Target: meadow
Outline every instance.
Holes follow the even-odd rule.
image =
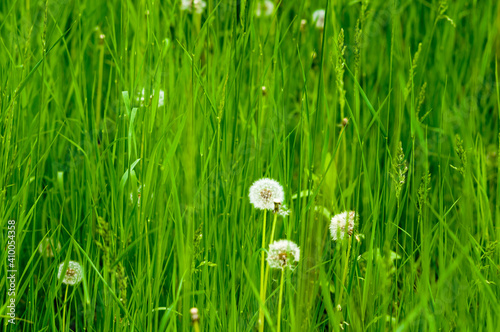
[[[4,249],[0,262],[0,331],[499,331],[500,327],[500,93],[498,59],[500,52],[500,6],[497,0],[192,0],[15,0],[0,2],[0,246]],[[258,209],[249,188],[263,178],[276,180],[284,195]],[[268,269],[274,239],[293,241],[300,249],[284,253]],[[354,226],[342,233],[331,231],[343,211],[353,211]],[[274,192],[259,192],[266,200]]]

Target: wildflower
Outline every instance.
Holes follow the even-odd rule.
[[[312,20],[315,24],[317,29],[321,29],[320,30],[324,29],[325,21],[324,23],[325,17],[325,10],[321,9],[315,11],[312,16]]]
[[[82,281],[83,277],[83,270],[81,266],[78,262],[73,261],[69,261],[65,272],[63,275],[63,271],[65,263],[64,262],[59,265],[58,278],[59,279],[63,278],[62,282],[68,285],[76,285]]]
[[[266,0],[261,2],[262,1],[257,2],[255,11],[255,15],[258,17],[265,16],[267,17],[272,15],[274,9],[274,5],[272,1],[268,0]]]
[[[54,257],[54,250],[58,253],[61,249],[61,245],[58,241],[56,245],[53,239],[46,238],[38,245],[38,250],[43,256],[48,257]]]
[[[275,203],[282,204],[284,200],[284,192],[282,186],[276,181],[272,179],[266,178],[255,181],[250,188],[249,194],[249,198],[252,205],[253,204],[255,208],[265,210],[274,210],[275,207]]]
[[[202,0],[182,0],[181,3],[181,8],[179,8],[183,11],[187,11],[190,13],[196,12],[197,14],[201,14],[206,6],[206,2]]]
[[[352,211],[345,211],[336,215],[331,219],[330,230],[333,241],[342,240],[345,236],[347,232],[350,237],[353,233],[354,229],[354,224],[357,218],[356,212]]]
[[[300,258],[300,249],[294,242],[286,240],[280,240],[276,241],[269,246],[267,261],[270,267],[270,268],[283,269],[287,267],[292,269],[293,263],[298,262]]]

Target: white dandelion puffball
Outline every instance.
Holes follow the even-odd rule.
[[[159,90],[159,96],[158,103],[158,107],[160,107],[164,106],[164,92],[163,90]],[[138,103],[140,100],[140,105],[143,106],[145,105],[145,89],[143,88],[140,95],[141,96],[137,98]],[[150,96],[150,98],[153,98],[154,96],[155,91],[153,89],[153,95]]]
[[[181,3],[181,8],[179,8],[183,11],[187,11],[190,13],[196,12],[194,13],[200,14],[202,13],[206,6],[206,2],[202,0],[182,0]]]
[[[61,249],[61,245],[58,241],[56,246],[56,244],[53,239],[46,238],[42,241],[41,241],[38,247],[38,250],[40,254],[46,257],[54,257],[54,249],[56,251],[55,252],[59,252]]]
[[[300,29],[302,32],[305,31],[307,24],[307,20],[303,19],[302,19],[300,23]]]
[[[274,4],[273,2],[269,0],[264,0],[266,1],[261,1],[257,2],[255,10],[255,14],[257,18],[263,16],[267,17],[271,16],[274,10]]]
[[[278,240],[271,244],[270,243],[267,260],[270,268],[281,269],[287,268],[292,268],[294,264],[299,261],[300,257],[300,249],[294,242],[286,240]]]
[[[284,194],[283,187],[276,181],[272,179],[266,178],[255,181],[250,188],[249,194],[249,198],[252,205],[253,204],[255,208],[265,210],[275,210],[275,203],[283,204],[284,199]]]
[[[83,277],[83,270],[81,266],[78,262],[73,261],[69,261],[65,273],[63,274],[64,265],[65,263],[64,262],[59,265],[58,278],[59,279],[63,278],[62,282],[68,285],[76,285],[82,281]]]
[[[159,90],[159,96],[158,103],[158,107],[160,107],[164,106],[164,92],[163,90]]]
[[[325,10],[321,9],[315,11],[312,16],[312,21],[314,22],[317,29],[323,29],[324,27],[325,21]]]
[[[330,230],[332,238],[334,241],[338,240],[342,240],[345,236],[346,232],[350,236],[353,234],[355,222],[358,217],[355,211],[345,211],[336,215],[331,219]]]

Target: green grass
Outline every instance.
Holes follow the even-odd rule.
[[[248,199],[249,186],[260,177],[271,177],[282,183],[290,216],[277,218],[275,238],[295,241],[302,251],[297,269],[285,272],[281,326],[284,331],[339,331],[341,323],[346,331],[497,331],[500,324],[500,237],[499,116],[500,96],[497,63],[500,47],[500,9],[496,0],[416,1],[406,0],[330,1],[283,1],[271,17],[254,17],[255,1],[209,0],[201,16],[180,12],[180,1],[17,0],[0,2],[0,247],[7,248],[8,220],[16,220],[16,325],[7,325],[7,250],[1,254],[0,307],[1,331],[192,331],[190,308],[198,307],[201,331],[256,331],[259,312],[260,263],[263,211],[253,209]],[[360,242],[332,242],[329,232],[330,217],[345,210],[358,210]],[[277,324],[280,271],[271,270],[267,289],[266,330],[273,331]],[[70,260],[80,261],[85,271],[83,283],[69,289],[57,279],[58,264]],[[45,236],[61,242],[61,250],[47,259],[36,250]],[[325,31],[316,30],[311,19],[312,11],[326,7]],[[338,43],[341,30],[345,36],[343,57]],[[266,234],[270,233],[273,216],[268,212]],[[164,106],[158,107],[160,89],[164,91]],[[137,99],[144,87],[146,96],[143,105]],[[344,84],[345,107],[338,92]],[[142,184],[140,205],[136,192]],[[309,20],[302,30],[301,19]]]

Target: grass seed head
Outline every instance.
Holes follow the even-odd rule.
[[[339,102],[341,109],[341,114],[345,113],[344,112],[345,102],[345,98],[346,92],[344,88],[344,80],[345,64],[344,55],[346,50],[346,46],[344,44],[344,31],[345,30],[341,29],[338,36],[337,44],[338,52],[336,65],[335,69],[336,77],[336,81],[339,98]]]
[[[455,151],[458,156],[460,160],[461,164],[458,168],[452,165],[452,169],[453,168],[459,171],[462,176],[465,176],[465,173],[467,165],[467,155],[463,145],[463,141],[459,135],[457,134],[455,137]]]
[[[120,300],[125,306],[127,302],[127,295],[128,279],[125,268],[122,262],[119,262],[117,266],[116,273],[116,279],[118,283]]]
[[[392,162],[392,171],[391,176],[395,185],[396,198],[399,201],[403,186],[406,182],[406,174],[408,171],[408,165],[405,159],[405,156],[401,141],[400,141],[396,155]]]

